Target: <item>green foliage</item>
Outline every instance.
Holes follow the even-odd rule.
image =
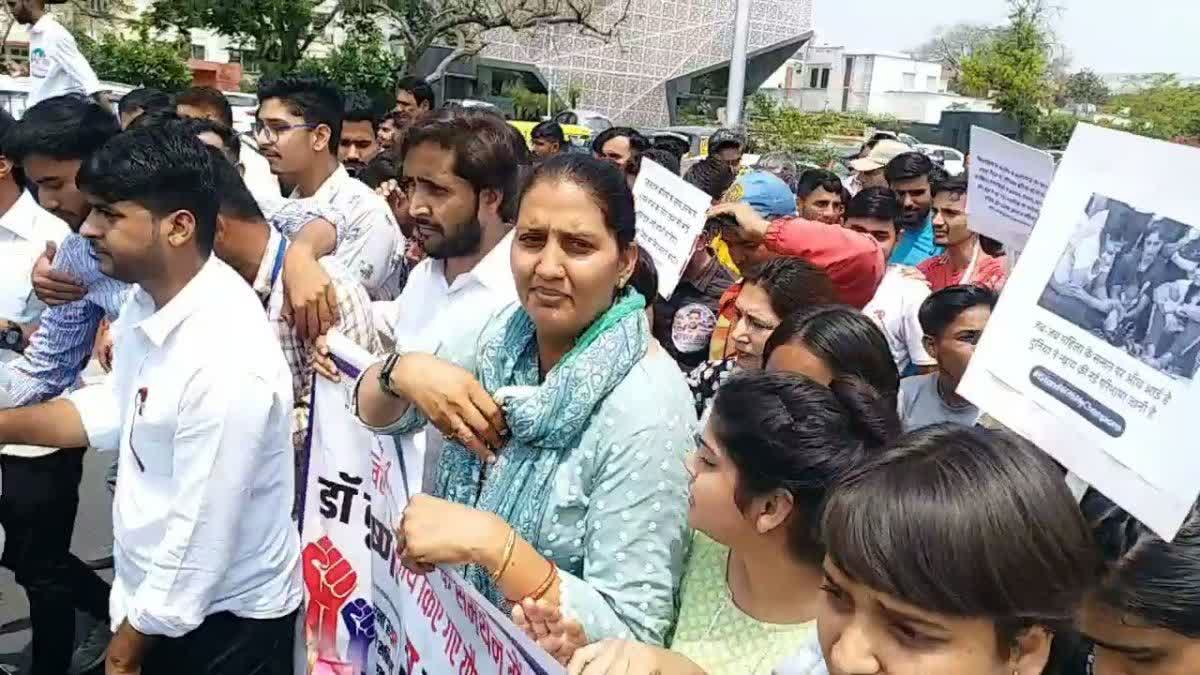
[[[253,49],[261,62],[265,73],[291,70],[299,63],[305,49],[325,26],[323,21],[315,25],[317,1],[312,0],[155,0],[148,16],[151,25],[160,30],[174,29],[185,35],[190,28],[204,28],[212,30],[237,44]]]
[[[349,33],[346,40],[323,57],[303,59],[296,68],[297,72],[324,76],[335,82],[345,91],[355,91],[368,95],[377,105],[389,109],[394,103],[394,86],[402,63],[390,50],[385,43],[382,34],[375,28],[360,27]]]
[[[1168,139],[1180,136],[1191,136],[1200,135],[1200,86],[1181,86],[1173,76],[1163,76],[1155,79],[1148,88],[1134,93],[1119,95],[1112,98],[1106,110],[1131,120],[1133,131],[1158,138]]]
[[[897,130],[900,124],[895,118],[874,116],[858,113],[824,112],[806,112],[784,105],[772,98],[759,94],[751,98],[748,110],[748,132],[759,152],[782,151],[796,152],[812,146],[831,136],[846,136],[860,138],[869,129]]]
[[[1038,146],[1054,149],[1064,149],[1069,141],[1079,120],[1073,115],[1061,113],[1054,113],[1043,117],[1038,121],[1033,133],[1033,140]]]
[[[1100,105],[1104,104],[1110,96],[1110,91],[1103,79],[1091,70],[1084,69],[1069,76],[1062,90],[1062,99],[1067,103]]]
[[[1041,114],[1040,107],[1049,102],[1052,89],[1050,81],[1051,42],[1046,22],[1049,9],[1043,0],[1010,0],[1010,24],[998,30],[992,41],[962,60],[962,82],[967,89],[989,93],[997,107],[1012,117],[1019,124],[1023,134],[1031,134]]]
[[[514,120],[537,121],[543,118],[547,110],[547,94],[532,92],[522,83],[518,81],[509,81],[502,86],[501,96],[512,100]],[[568,108],[567,104],[555,92],[553,96],[554,108],[557,112]]]
[[[77,39],[80,49],[101,79],[119,82],[135,86],[155,87],[171,93],[191,85],[192,77],[179,44],[151,39],[147,28],[143,26],[136,37],[128,39],[114,33],[105,34],[98,41],[81,34]]]

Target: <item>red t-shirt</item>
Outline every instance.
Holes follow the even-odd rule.
[[[971,283],[983,286],[999,292],[1006,281],[1007,271],[1003,257],[993,257],[980,250],[975,268],[970,279],[962,279],[966,269],[955,270],[948,253],[943,253],[920,263],[917,267],[925,276],[934,292],[950,286]]]

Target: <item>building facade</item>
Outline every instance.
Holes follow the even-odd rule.
[[[625,20],[621,22],[613,39],[606,41],[580,34],[577,27],[558,26],[525,32],[497,31],[489,35],[489,45],[473,63],[451,71],[458,83],[448,82],[447,98],[480,98],[494,94],[495,78],[486,92],[476,71],[480,68],[505,68],[528,73],[565,99],[572,88],[582,93],[577,107],[602,113],[617,124],[668,126],[690,113],[714,113],[724,105],[732,44],[735,0],[630,0]],[[812,0],[752,0],[746,92],[753,92],[812,36]],[[626,0],[600,0],[595,22],[603,27],[619,19]]]
[[[765,89],[768,93],[802,110],[814,112],[826,111],[855,112],[893,116],[906,121],[936,123],[944,110],[992,111],[988,101],[961,96],[948,91],[941,65],[935,62],[921,61],[903,53],[850,51],[840,46],[809,46],[772,79],[775,88]]]

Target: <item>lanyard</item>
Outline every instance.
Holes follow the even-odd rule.
[[[286,239],[281,238],[280,244],[277,250],[275,257],[271,274],[267,285],[268,293],[273,289],[276,281],[282,269],[287,243]]]

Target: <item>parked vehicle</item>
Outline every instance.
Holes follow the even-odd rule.
[[[593,134],[598,134],[614,126],[611,120],[600,112],[578,109],[572,109],[559,112],[554,115],[553,119],[561,125],[577,125],[589,128]]]
[[[589,149],[593,131],[585,126],[566,124],[560,124],[568,143],[577,148]],[[531,144],[531,132],[538,122],[522,121],[510,121],[509,124],[521,132],[527,144]]]
[[[916,150],[924,154],[943,167],[950,175],[960,175],[965,169],[965,157],[959,150],[945,146],[922,144],[916,146]]]

